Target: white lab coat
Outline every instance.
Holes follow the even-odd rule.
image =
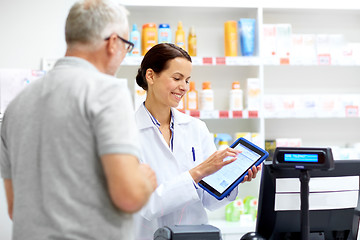
[[[210,210],[213,210],[227,204],[236,198],[238,189],[236,188],[231,192],[230,196],[220,201],[215,198],[198,186],[196,186],[189,172],[189,170],[208,158],[216,149],[213,139],[204,122],[198,119],[194,118],[182,113],[175,109],[172,109],[174,120],[173,153],[158,129],[151,120],[143,103],[136,112],[136,122],[140,132],[141,156],[141,162],[148,163],[156,173],[158,184],[157,188],[146,205],[135,216],[136,240],[153,239],[154,232],[159,228],[167,225],[204,224],[208,223],[208,219],[204,207]],[[192,147],[195,151],[195,162],[193,158]]]

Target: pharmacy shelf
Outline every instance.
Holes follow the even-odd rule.
[[[347,67],[351,67],[360,66],[360,62],[352,63],[332,64],[316,63],[318,64],[306,63],[291,63],[287,64],[276,61],[276,64],[275,62],[271,62],[263,63],[264,66],[297,66],[320,67],[331,66],[336,67],[340,67],[342,66]]]
[[[191,57],[193,66],[262,66],[260,65],[267,66],[306,66],[311,67],[332,66],[337,67],[341,66],[348,67],[356,67],[360,66],[360,62],[348,62],[340,64],[328,64],[320,63],[316,64],[310,63],[290,63],[282,63],[278,60],[264,60],[259,57],[243,57]],[[143,57],[131,56],[126,56],[122,63],[122,66],[140,66]],[[58,59],[54,58],[42,58],[42,70],[47,71],[53,68],[54,65]]]
[[[320,56],[315,62],[295,61],[290,56],[289,61],[283,61],[265,58],[261,48],[263,44],[262,28],[263,24],[275,24],[288,23],[292,25],[292,32],[298,34],[341,34],[350,42],[360,42],[360,23],[360,3],[348,0],[337,2],[305,0],[301,1],[272,0],[238,1],[233,0],[215,1],[197,1],[187,0],[179,2],[160,0],[155,2],[132,0],[125,0],[124,3],[130,11],[130,24],[136,23],[139,28],[145,23],[149,22],[160,23],[169,23],[174,34],[178,20],[183,22],[185,32],[191,25],[195,26],[198,42],[198,57],[192,57],[193,63],[193,68],[191,80],[196,82],[196,87],[199,92],[203,81],[211,81],[215,99],[215,109],[228,109],[228,97],[232,81],[240,81],[241,88],[246,90],[246,78],[260,78],[261,86],[260,90],[262,98],[268,94],[360,94],[360,82],[358,78],[360,74],[360,60],[346,59],[340,64],[327,56]],[[340,146],[360,142],[359,135],[360,128],[358,108],[349,109],[349,114],[342,117],[309,115],[300,118],[285,114],[268,117],[262,108],[258,111],[256,116],[245,110],[239,115],[230,111],[213,111],[209,112],[195,111],[185,111],[185,113],[204,120],[210,131],[215,133],[220,132],[228,133],[241,132],[259,132],[262,136],[262,140],[281,138],[302,138],[304,145]],[[257,22],[255,43],[256,47],[254,57],[224,57],[224,22],[228,20],[237,20],[241,18],[254,18]],[[240,235],[254,230],[255,226],[245,229],[237,224],[225,222],[222,215],[215,220],[211,219],[210,224],[220,227],[224,235],[224,240],[240,239]],[[133,86],[135,75],[142,58],[131,58],[127,57],[122,65],[121,74],[117,76],[129,79],[130,90]],[[258,186],[252,187],[244,186],[240,194],[247,191],[249,195],[258,195]]]
[[[342,34],[347,41],[351,43],[360,42],[360,32],[353,29],[360,29],[360,3],[345,0],[341,2],[325,2],[321,0],[315,2],[310,0],[289,2],[284,0],[267,1],[263,0],[253,1],[241,1],[225,0],[220,3],[215,1],[192,1],[172,2],[159,0],[155,3],[144,1],[131,0],[123,2],[130,11],[130,24],[137,23],[139,27],[146,22],[169,23],[174,34],[178,20],[182,20],[185,31],[194,24],[198,39],[198,57],[193,57],[193,66],[192,81],[196,82],[197,90],[200,91],[202,81],[211,81],[215,98],[215,109],[227,109],[228,94],[231,82],[240,80],[240,84],[245,91],[247,78],[260,78],[262,95],[271,94],[360,94],[360,85],[356,78],[360,73],[359,69],[360,59],[345,58],[341,60],[332,59],[327,55],[321,54],[312,62],[296,59],[290,56],[288,61],[265,58],[261,50],[263,43],[262,28],[263,24],[276,24],[289,23],[292,27],[292,33],[299,34]],[[245,111],[242,117],[237,117],[230,112],[222,111],[207,113],[194,112],[187,114],[213,122],[228,119],[237,127],[244,124],[242,119],[253,121],[256,128],[264,138],[270,137],[269,132],[282,132],[293,119],[299,119],[304,122],[319,121],[327,121],[331,118],[341,122],[350,118],[358,119],[358,110],[356,105],[343,116],[336,116],[323,112],[327,116],[307,115],[295,118],[289,113],[269,116],[260,109],[257,117],[247,117]],[[224,57],[223,46],[224,22],[228,20],[237,20],[241,18],[253,18],[257,19],[256,38],[256,49],[254,57]],[[127,57],[123,63],[123,69],[133,69],[140,64],[142,57],[136,58]],[[276,129],[266,129],[266,121],[276,122],[278,119],[283,124],[272,124]],[[127,77],[130,83],[135,75],[136,70],[125,70],[134,74]],[[291,131],[286,133],[291,137],[303,137],[300,135],[292,135]]]
[[[268,117],[264,117],[265,120],[274,120],[278,119],[291,120],[299,119],[308,120],[322,119],[325,120],[329,119],[330,120],[337,120],[354,119],[359,119],[360,121],[360,116],[357,112],[357,114],[353,116],[345,116],[341,117],[337,116],[313,116],[309,117],[305,116],[299,117],[295,117],[289,116],[285,117],[279,116]]]
[[[322,9],[351,10],[360,10],[360,3],[352,0],[334,1],[319,0],[317,1],[310,0],[294,1],[290,2],[286,0],[242,0],[244,1],[228,0],[217,1],[209,0],[199,0],[195,1],[191,0],[176,1],[158,0],[154,2],[150,2],[146,0],[123,0],[122,3],[127,6],[138,6],[179,7],[188,7],[195,8],[199,7],[204,8],[222,8],[226,7],[243,8],[249,8],[290,9],[300,9],[304,10],[315,9],[324,10]]]
[[[191,57],[193,66],[203,66],[216,65],[237,66],[259,66],[260,64],[260,58],[258,57]],[[144,57],[138,56],[140,57],[132,56],[127,56],[122,63],[122,65],[129,66],[138,66],[140,65],[143,58]]]
[[[325,120],[329,119],[334,120],[351,119],[359,119],[360,121],[360,116],[358,112],[357,111],[356,116],[353,112],[354,116],[345,116],[341,117],[337,116],[306,116],[298,117],[292,116],[294,117],[289,116],[285,117],[281,116],[263,117],[266,119],[285,119],[283,120],[289,119],[287,120],[302,119],[306,120],[321,119]],[[358,107],[355,108],[358,109]]]
[[[263,65],[264,96],[269,95],[281,96],[286,95],[300,96],[304,99],[308,96],[317,96],[321,99],[322,95],[331,95],[335,96],[333,100],[334,106],[330,104],[319,104],[316,109],[309,110],[308,115],[304,109],[293,108],[290,101],[284,105],[270,113],[264,110],[265,132],[265,139],[288,138],[301,138],[303,146],[331,146],[348,147],[360,142],[360,135],[356,134],[359,130],[359,114],[360,102],[355,100],[350,103],[338,100],[337,96],[350,94],[360,96],[359,65],[360,58],[356,51],[350,51],[346,47],[340,58],[333,58],[324,52],[331,52],[331,48],[325,42],[316,51],[320,50],[314,63],[307,62],[303,59],[292,61],[294,56],[290,55],[289,64],[282,64],[278,61],[273,62],[262,59]],[[356,10],[356,2],[353,7],[346,9],[342,7],[330,9],[326,7],[317,9],[296,8],[275,6],[271,8],[264,8],[262,12],[263,24],[281,24],[286,23],[291,24],[292,34],[325,35],[331,36],[342,35],[345,44],[360,44],[360,32],[355,30],[360,28],[360,11]],[[302,5],[300,2],[293,5]],[[275,108],[280,105],[276,102]]]

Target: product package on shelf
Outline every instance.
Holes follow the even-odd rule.
[[[172,36],[170,26],[169,24],[159,24],[158,39],[159,43],[171,43],[172,41]]]
[[[274,139],[265,139],[265,150],[269,153],[269,157],[265,160],[272,162],[274,157],[275,149],[278,147],[300,147],[302,146],[302,142],[301,138],[278,138]]]
[[[296,65],[300,65],[302,62],[303,57],[304,59],[303,52],[303,35],[299,34],[292,34],[291,39],[292,39],[291,52],[290,59],[290,63]]]
[[[344,48],[343,46],[341,58],[340,65],[355,65],[359,66],[360,64],[360,42],[354,42],[350,43],[344,43]]]
[[[266,64],[275,64],[276,60],[276,25],[274,24],[263,24],[263,34],[262,49],[262,53],[265,65]]]
[[[260,81],[258,78],[248,78],[247,81],[246,100],[247,108],[249,111],[253,111],[254,110],[259,111],[261,102],[260,99],[261,94]]]
[[[148,50],[158,43],[158,34],[157,27],[155,23],[146,23],[148,24],[144,24],[142,28],[142,32],[141,36],[142,42],[141,48],[142,54],[143,57],[147,52]]]
[[[239,111],[243,110],[243,91],[240,86],[240,82],[238,81],[234,81],[232,84],[232,89],[230,90],[229,99],[229,110],[234,111]]]
[[[184,49],[185,51],[186,49],[185,41],[186,41],[185,37],[185,33],[183,29],[183,26],[182,21],[179,21],[178,24],[177,29],[175,33],[175,44],[180,47]]]
[[[188,91],[185,96],[186,111],[187,110],[198,110],[198,93],[196,89],[195,88],[195,83],[194,81],[190,81],[190,87]]]
[[[345,45],[345,43],[344,36],[341,34],[333,34],[329,35],[330,52],[331,60],[331,64],[335,65],[339,65],[342,64],[343,60],[343,53]]]
[[[264,118],[287,118],[291,117],[298,118],[318,118],[341,117],[359,117],[360,95],[356,94],[291,94],[293,95],[285,94],[272,94],[268,95],[264,95]]]
[[[223,54],[227,57],[233,57],[238,56],[238,39],[237,26],[237,22],[235,21],[228,21],[224,23],[224,46],[225,54]]]
[[[180,101],[178,106],[175,108],[182,112],[185,112],[186,107],[185,104],[185,98],[183,97]]]
[[[239,222],[241,217],[244,213],[244,204],[242,199],[238,197],[237,196],[236,200],[226,205],[225,210],[225,220],[229,222]]]
[[[289,64],[290,62],[290,54],[292,42],[292,37],[291,39],[292,33],[292,29],[291,24],[277,24],[276,27],[276,43],[277,54],[279,61],[280,64]]]
[[[262,146],[263,144],[262,139],[260,133],[251,133],[251,142],[258,146]]]
[[[190,28],[188,38],[188,51],[189,55],[193,57],[197,56],[197,39],[194,26],[193,26],[191,27]]]
[[[43,77],[45,75],[45,71],[38,70],[24,69],[0,69],[0,102],[1,100],[0,109],[0,115],[4,114],[5,110],[10,102],[27,86],[32,82],[39,78]]]
[[[272,139],[266,139],[265,142],[265,150],[269,153],[269,157],[265,160],[268,161],[272,162],[276,147],[276,140]]]
[[[300,138],[276,138],[276,147],[301,147],[302,145],[302,139]]]
[[[314,34],[302,34],[303,38],[303,58],[302,63],[305,65],[312,65],[317,63],[316,50],[316,35]]]
[[[355,159],[359,159],[360,157],[360,142],[352,144],[347,144],[347,146],[331,146],[332,151],[334,159],[349,160]]]
[[[243,18],[238,21],[238,25],[240,37],[241,56],[252,56],[254,55],[255,45],[255,29],[256,19]]]
[[[341,98],[339,95],[333,94],[325,94],[327,95],[322,95],[318,96],[317,105],[318,106],[317,117],[341,117],[341,111],[342,113],[341,106]]]
[[[345,110],[343,112],[346,118],[347,117],[360,117],[359,111],[360,105],[360,95],[358,94],[347,94],[345,95],[340,95],[340,99],[341,105],[340,109],[341,109]]]
[[[242,199],[238,197],[232,202],[225,206],[225,220],[228,222],[239,222],[239,225],[244,226],[252,226],[253,224],[256,220],[257,214],[258,200],[256,197],[252,196],[247,196],[243,199]]]
[[[235,139],[241,138],[241,137],[246,139],[247,140],[251,141],[252,140],[251,137],[251,132],[236,132],[235,135]]]
[[[135,112],[139,107],[146,99],[146,91],[142,88],[136,84],[135,83],[134,90],[134,104]]]
[[[133,27],[131,32],[130,33],[130,43],[131,41],[134,45],[134,46],[133,50],[127,55],[132,56],[141,56],[141,36],[139,31],[137,27],[137,24],[133,24]]]
[[[206,111],[210,111],[214,110],[214,93],[211,87],[211,82],[206,81],[202,83],[202,90],[200,91],[199,98],[199,109],[202,110]]]
[[[319,34],[317,35],[316,36],[316,44],[318,63],[320,65],[330,65],[331,63],[330,46],[330,42],[329,35],[325,34]]]

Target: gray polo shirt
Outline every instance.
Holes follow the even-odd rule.
[[[112,153],[139,155],[137,144],[138,137],[134,118],[133,107],[128,89],[121,86],[118,79],[101,73],[91,64],[83,59],[72,57],[65,57],[58,61],[53,70],[49,71],[44,78],[35,81],[22,91],[9,105],[4,116],[1,132],[1,147],[0,164],[2,178],[12,178],[14,192],[13,239],[25,240],[58,239],[95,239],[99,240],[122,239],[132,239],[132,216],[120,211],[113,206],[107,190],[106,182],[100,159],[100,155]]]

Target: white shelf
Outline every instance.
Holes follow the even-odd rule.
[[[331,116],[325,117],[327,116],[319,117],[321,116],[307,117],[294,117],[288,116],[290,117],[283,117],[275,116],[273,117],[265,117],[265,119],[274,119],[272,120],[279,119],[289,119],[287,120],[296,119],[310,120],[321,119],[325,120],[327,119],[336,120],[349,119],[360,119],[360,116],[346,117],[335,117]]]
[[[200,0],[194,1],[190,0],[176,1],[159,0],[150,2],[146,0],[125,0],[121,2],[127,6],[142,6],[175,7],[190,7],[213,8],[233,7],[236,8],[264,8],[275,9],[273,8],[282,9],[318,9],[322,10],[326,9],[347,10],[356,10],[360,9],[360,4],[358,1],[348,0],[339,1],[329,0],[319,0],[315,1],[311,0],[294,1],[282,0],[274,0],[270,1],[266,0],[242,0],[244,1],[230,0],[217,1],[213,0]]]
[[[210,56],[208,57],[191,57],[193,66],[200,66],[219,65],[224,66],[222,65],[231,66],[259,66],[260,64],[260,58],[258,57],[216,57]],[[122,65],[127,66],[136,66],[138,67],[141,63],[143,57],[141,57],[127,56],[122,63]]]
[[[300,34],[341,34],[350,42],[360,42],[360,32],[353,29],[360,29],[359,16],[360,2],[345,0],[340,2],[320,0],[315,2],[310,0],[296,1],[279,0],[273,1],[260,0],[248,1],[225,0],[220,2],[216,1],[190,1],[174,2],[162,0],[154,2],[130,0],[124,2],[130,11],[130,24],[137,23],[139,27],[142,23],[150,22],[161,23],[166,22],[170,24],[174,34],[178,20],[182,20],[185,30],[193,24],[197,32],[198,42],[198,57],[192,57],[193,63],[192,80],[196,82],[196,89],[200,91],[202,81],[211,81],[215,96],[215,109],[227,109],[228,95],[232,81],[239,81],[246,95],[246,78],[260,78],[262,95],[271,94],[360,94],[358,79],[359,73],[360,60],[346,57],[340,60],[322,61],[323,57],[308,63],[290,56],[288,61],[281,62],[276,58],[264,58],[261,54],[262,24],[273,24],[288,23],[292,25],[292,32]],[[249,116],[249,112],[243,111],[241,118],[228,111],[196,112],[185,111],[187,114],[207,121],[208,126],[219,130],[217,120],[230,119],[228,126],[221,126],[225,129],[236,129],[232,132],[244,131],[248,127],[250,132],[259,132],[263,138],[272,137],[277,133],[281,136],[301,138],[302,131],[290,130],[292,120],[300,123],[304,129],[312,122],[326,121],[327,125],[334,124],[332,120],[339,122],[357,121],[360,117],[358,112],[354,111],[347,115],[333,115],[326,112],[322,115],[307,115],[297,116],[290,113],[286,115],[276,114],[271,116],[260,110],[255,117]],[[253,18],[257,20],[255,57],[224,57],[223,36],[224,32],[223,23],[228,20],[237,20],[241,18]],[[130,80],[136,76],[132,67],[140,65],[142,57],[134,58],[127,57],[123,63],[123,70],[128,71],[132,77],[126,77]],[[320,137],[324,134],[313,129],[315,135]],[[331,139],[326,138],[324,142],[329,143]],[[308,139],[307,135],[303,133],[303,138]],[[353,133],[344,132],[345,136]],[[282,124],[275,124],[277,120]],[[272,129],[266,128],[270,124]],[[348,144],[353,142],[343,142]],[[350,140],[354,141],[355,137]]]
[[[208,57],[191,57],[193,66],[258,66],[263,65],[268,67],[275,66],[300,66],[319,67],[323,66],[344,67],[353,67],[360,66],[360,62],[358,63],[329,64],[316,64],[308,63],[282,64],[277,60],[264,60],[259,57],[216,57],[210,56]],[[121,64],[123,66],[132,66],[139,67],[143,58],[142,56],[138,57],[132,56],[126,56],[126,57]],[[42,70],[47,71],[53,68],[54,65],[58,59],[54,58],[42,58]]]
[[[330,66],[335,67],[349,67],[360,66],[360,63],[352,63],[334,64],[321,64],[303,63],[297,63],[291,64],[293,63],[287,64],[276,63],[272,62],[274,63],[265,63],[264,66],[299,66],[320,67]]]
[[[202,119],[255,119],[259,118],[259,112],[256,110],[245,110],[239,111],[219,110],[208,111],[198,110],[184,110],[186,111],[181,111],[193,117],[199,118]]]

